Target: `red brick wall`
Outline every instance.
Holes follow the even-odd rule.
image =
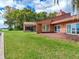
[[[79,24],[79,21],[70,21],[72,22],[67,22],[58,24],[52,25],[53,24],[49,24],[49,32],[52,32],[50,33],[54,32],[54,30],[55,28],[54,29],[55,25],[60,25],[61,27],[60,32],[62,33],[66,33],[66,25],[70,23],[77,23],[78,22]],[[37,24],[37,32],[39,33],[43,32],[42,29],[42,24]]]
[[[73,23],[71,24],[75,23],[79,23],[79,21],[70,21],[72,22],[62,23],[61,24],[61,33],[66,33],[67,27],[66,28],[67,24],[69,24]]]
[[[41,33],[42,31],[42,24],[37,24],[36,27],[36,31],[37,33]]]

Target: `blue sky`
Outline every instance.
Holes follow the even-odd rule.
[[[64,11],[73,13],[72,12],[72,8],[71,1],[73,0],[58,0],[60,1],[59,6],[56,4],[54,6],[53,0],[13,0],[15,1],[11,0],[0,0],[0,28],[3,27],[5,27],[3,23],[4,23],[4,19],[5,20],[2,16],[5,12],[4,8],[5,6],[9,6],[13,7],[17,9],[30,8],[34,11],[38,13],[44,11],[48,12],[48,13],[56,11],[59,11],[61,9]]]

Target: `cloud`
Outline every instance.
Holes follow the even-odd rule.
[[[31,8],[36,10],[36,12],[47,11],[49,10],[49,12],[52,12],[52,11],[58,11],[59,10],[62,9],[62,10],[67,10],[68,11],[68,10],[71,6],[70,5],[71,0],[68,1],[68,0],[59,0],[60,1],[59,6],[58,5],[54,5],[53,0],[44,0],[44,1],[40,1],[40,0],[16,0],[15,2],[14,0],[2,0],[0,1],[0,7],[4,7],[8,5],[8,6],[11,6],[17,9],[22,9],[25,8],[28,4]],[[32,8],[33,6],[34,8]],[[68,9],[67,8],[68,8]]]
[[[25,8],[25,6],[20,4],[16,4],[16,8],[15,6],[16,9],[21,9]]]
[[[0,3],[0,7],[11,6],[11,7],[15,7],[17,9],[23,9],[24,7],[24,5],[22,4],[18,4],[17,1],[11,0],[1,0]]]
[[[4,7],[8,5],[8,6],[12,6],[13,4],[13,0],[0,0],[0,7]]]
[[[38,12],[45,11],[49,13],[52,12],[56,11],[63,10],[67,12],[71,12],[72,8],[71,3],[72,0],[67,1],[69,0],[59,0],[59,5],[55,4],[54,6],[54,1],[52,0],[47,0],[43,2],[39,2],[39,0],[34,2],[35,4],[36,9],[35,7],[36,12]]]
[[[0,25],[3,24],[4,24],[4,20],[0,20]]]

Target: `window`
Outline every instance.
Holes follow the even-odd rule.
[[[60,25],[56,25],[55,28],[55,32],[60,32]]]
[[[43,30],[44,28],[44,32],[48,32],[49,30],[49,25],[44,25]]]
[[[68,24],[67,27],[67,33],[74,34],[79,34],[79,23],[74,23],[76,24]]]

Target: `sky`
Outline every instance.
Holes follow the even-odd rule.
[[[4,19],[2,15],[6,12],[5,11],[4,7],[6,6],[10,6],[17,9],[30,8],[34,11],[38,13],[41,12],[45,11],[46,12],[48,13],[56,11],[63,10],[63,11],[72,13],[72,8],[71,1],[73,0],[59,0],[60,2],[58,7],[58,5],[53,3],[53,0],[0,0],[0,28],[6,27],[4,24],[5,19]]]

